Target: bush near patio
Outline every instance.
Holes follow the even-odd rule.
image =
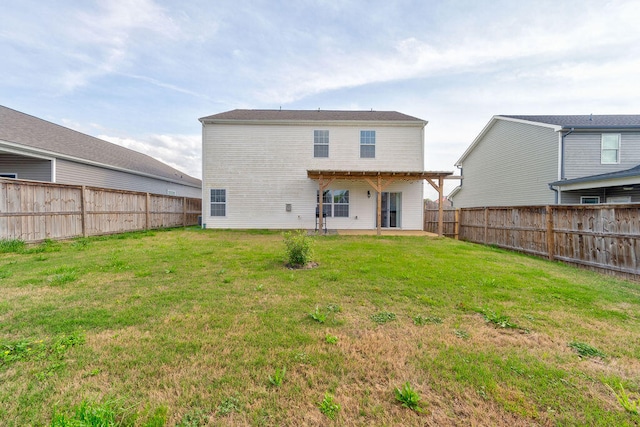
[[[639,416],[620,405],[619,396],[624,389],[629,402],[637,402],[640,381],[640,285],[501,250],[452,240],[416,237],[326,236],[314,240],[316,268],[288,270],[280,232],[235,232],[189,228],[59,242],[53,251],[19,246],[0,255],[0,424],[8,426],[41,425],[79,425],[81,419],[99,413],[106,422],[121,426],[298,425],[597,425],[636,426]],[[408,384],[420,399],[421,412],[401,406],[394,391]],[[268,380],[286,366],[286,379],[276,387]],[[320,323],[309,313],[327,314]],[[330,395],[332,405],[322,404]]]

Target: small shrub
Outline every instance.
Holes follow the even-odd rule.
[[[580,342],[572,342],[568,344],[581,358],[588,357],[595,357],[606,358],[606,354],[602,352],[596,348],[586,343]]]
[[[283,369],[276,369],[275,373],[274,374],[269,376],[268,379],[270,384],[276,387],[279,387],[283,383],[286,372],[286,367],[281,368]]]
[[[380,325],[392,321],[396,319],[396,315],[395,314],[391,312],[387,312],[383,311],[375,314],[371,316],[371,319],[376,323]]]
[[[619,402],[623,407],[626,411],[636,415],[640,415],[640,398],[633,400],[626,392],[622,385],[623,384],[619,384],[620,393],[616,392],[612,387],[607,384],[607,386],[614,394]]]
[[[306,265],[311,261],[313,253],[312,248],[312,240],[303,229],[284,233],[284,241],[286,248],[288,262],[291,267],[301,267]]]
[[[341,406],[334,401],[334,397],[329,393],[325,393],[324,398],[320,403],[319,406],[320,411],[326,416],[332,420],[335,420],[341,408]]]
[[[394,392],[397,401],[401,402],[402,406],[418,412],[422,411],[419,405],[421,398],[418,393],[414,390],[409,382],[407,382],[400,388],[396,388]]]

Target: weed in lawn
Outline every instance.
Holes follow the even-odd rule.
[[[335,303],[331,303],[326,306],[327,311],[333,313],[340,313],[341,311],[341,306]]]
[[[505,315],[499,314],[492,310],[484,308],[478,311],[483,315],[486,322],[490,323],[501,328],[521,329],[519,326],[511,322],[509,318]]]
[[[72,415],[60,413],[54,413],[51,423],[51,427],[108,427],[115,426],[117,414],[114,403],[109,401],[99,404],[90,403],[84,400],[74,410]]]
[[[225,416],[233,412],[240,412],[240,404],[238,398],[228,396],[222,399],[221,403],[217,406],[216,411],[217,415]]]
[[[616,392],[611,386],[607,384],[607,386],[613,393],[616,397],[619,402],[623,407],[626,411],[636,415],[640,415],[640,397],[635,400],[630,396],[627,393],[621,383],[619,383],[619,387],[620,393]]]
[[[4,240],[0,240],[0,253],[22,253],[24,250],[26,245],[24,241],[16,239]]]
[[[264,285],[262,284],[257,285],[254,289],[256,291],[262,291],[264,289]]]
[[[291,231],[284,233],[284,241],[286,248],[288,262],[291,267],[301,267],[307,265],[312,259],[313,254],[312,245],[312,239],[307,234],[305,230],[299,230],[295,231]]]
[[[194,409],[184,415],[179,423],[174,427],[199,427],[204,426],[208,424],[209,418],[202,409]]]
[[[426,316],[418,315],[413,318],[414,325],[422,326],[428,324],[441,324],[443,321],[443,319],[439,317],[433,316]]]
[[[58,252],[63,248],[60,242],[49,239],[45,239],[41,244],[24,249],[23,253],[31,254],[47,252]]]
[[[276,387],[279,387],[283,383],[285,375],[286,375],[286,367],[281,368],[283,369],[276,369],[274,374],[273,375],[269,375],[268,380],[270,384]]]
[[[319,306],[317,304],[314,312],[309,313],[309,317],[319,323],[325,323],[327,317],[327,313],[320,310]]]
[[[383,311],[378,313],[371,315],[371,320],[380,325],[384,324],[388,322],[393,321],[397,318],[396,317],[395,313]]]
[[[423,412],[419,405],[421,398],[419,394],[414,390],[410,383],[411,382],[407,382],[400,388],[395,388],[394,392],[396,400],[400,402],[402,406],[408,408],[417,412]]]
[[[166,425],[166,421],[168,412],[168,408],[163,405],[155,409],[153,413],[149,418],[144,424],[143,427],[163,427]]]
[[[456,329],[455,328],[454,333],[458,338],[465,339],[465,340],[469,338],[470,334],[466,331],[461,329]]]
[[[329,344],[337,344],[338,340],[338,337],[336,336],[330,335],[326,335],[325,338],[325,342]]]
[[[66,271],[61,273],[55,274],[47,279],[50,286],[60,286],[77,280],[78,276],[76,270]]]
[[[595,357],[606,358],[606,354],[594,347],[589,344],[581,342],[572,342],[568,344],[581,358],[590,357]]]
[[[325,393],[323,400],[319,404],[319,408],[321,412],[326,416],[332,420],[335,420],[341,408],[339,404],[334,401],[334,396],[329,393]]]

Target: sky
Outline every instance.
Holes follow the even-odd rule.
[[[192,176],[201,178],[201,125],[198,118],[238,108],[261,109],[392,110],[427,120],[425,170],[458,172],[455,163],[495,114],[638,114],[640,98],[640,1],[573,0],[392,0],[320,0],[316,1],[172,0],[0,0],[0,104],[79,131],[148,154]],[[445,195],[457,185],[457,181],[447,181]],[[437,198],[435,191],[427,190],[426,197]]]

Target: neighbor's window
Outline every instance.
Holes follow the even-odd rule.
[[[370,130],[360,131],[360,158],[375,158],[375,149],[376,135],[375,131]]]
[[[0,173],[0,178],[11,178],[15,179],[17,178],[17,174],[15,173]]]
[[[599,204],[600,202],[600,197],[598,196],[581,196],[580,200],[581,202],[581,204]]]
[[[226,216],[226,189],[211,189],[210,192],[211,212],[211,216]]]
[[[349,217],[349,190],[325,190],[323,193],[323,211],[326,217]],[[317,193],[317,203],[316,212],[319,212],[319,190]]]
[[[601,145],[601,164],[620,164],[620,134],[602,134]]]
[[[606,203],[631,203],[631,196],[611,196],[606,198]]]
[[[329,157],[329,130],[314,130],[314,157],[319,158],[325,158]]]

